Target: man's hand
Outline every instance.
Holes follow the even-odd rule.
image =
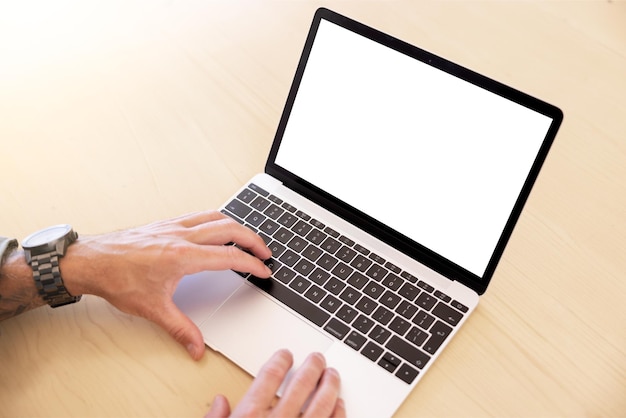
[[[181,278],[186,275],[206,270],[217,270],[232,269],[253,274],[258,277],[268,277],[272,273],[261,261],[271,257],[271,252],[260,237],[246,227],[218,212],[212,211],[191,214],[168,220],[157,222],[141,227],[93,236],[80,236],[77,242],[69,246],[66,256],[62,258],[60,266],[67,290],[73,295],[92,294],[102,297],[122,311],[145,318],[158,324],[187,349],[191,356],[197,360],[204,354],[204,345],[201,333],[197,326],[174,305],[172,297]],[[250,252],[246,252],[228,243],[234,243]]]
[[[294,374],[284,391],[283,396],[275,402],[276,393],[293,364],[293,358],[290,352],[286,350],[280,350],[271,357],[261,370],[248,391],[232,413],[228,401],[221,395],[216,396],[208,413],[205,418],[242,417],[294,417],[302,415],[304,417],[345,417],[346,413],[343,401],[339,396],[340,384],[340,379],[336,369],[326,368],[325,358],[319,353],[310,354],[302,365]]]

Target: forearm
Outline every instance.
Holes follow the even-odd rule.
[[[4,320],[20,314],[31,309],[44,305],[45,303],[38,294],[32,276],[32,271],[25,260],[23,251],[19,250],[13,252],[8,256],[0,269],[0,320]]]

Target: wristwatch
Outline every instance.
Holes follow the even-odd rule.
[[[76,296],[71,295],[65,287],[59,267],[59,259],[64,256],[69,246],[78,239],[78,234],[68,224],[62,224],[49,227],[31,234],[23,240],[22,245],[25,252],[26,262],[31,266],[35,283],[40,296],[53,308],[77,302],[81,299],[82,295]]]

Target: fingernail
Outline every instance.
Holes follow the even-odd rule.
[[[186,346],[188,352],[191,356],[191,357],[195,359],[198,358],[198,349],[192,344],[188,344],[187,347]]]

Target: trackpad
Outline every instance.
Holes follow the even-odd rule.
[[[256,375],[262,365],[279,349],[286,348],[294,354],[294,366],[300,365],[307,355],[313,352],[323,353],[334,343],[331,338],[307,323],[252,286],[246,284],[242,286],[219,308],[215,314],[200,327],[206,343],[212,348],[222,353],[252,375]]]

